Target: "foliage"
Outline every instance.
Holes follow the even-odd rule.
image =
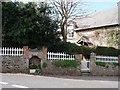
[[[47,7],[47,5],[43,3],[40,3],[39,8],[34,2],[30,2],[25,4],[21,2],[4,2],[2,3],[2,7],[3,15],[2,13],[3,20],[2,24],[3,30],[3,46],[17,46],[29,45],[30,48],[36,48],[44,46],[48,46],[52,43],[56,43],[55,42],[60,40],[59,37],[57,29],[58,29],[58,22],[54,20],[52,20],[49,16],[48,12],[49,7]],[[43,8],[43,4],[44,6]]]
[[[37,69],[37,65],[36,65],[32,63],[32,64],[29,65],[29,68],[32,69]]]
[[[82,46],[79,46],[73,43],[67,42],[59,42],[59,43],[52,45],[50,45],[52,46],[48,48],[48,51],[55,52],[65,52],[71,54],[82,54],[87,58],[88,58],[90,57],[90,53],[93,52],[91,48]]]
[[[120,66],[120,63],[118,63],[114,62],[113,65],[116,66]]]
[[[117,30],[110,30],[107,35],[109,36],[107,36],[108,38],[107,37],[109,46],[110,46],[113,47],[111,46],[117,47],[118,45],[119,40],[117,39],[119,39],[119,35]]]
[[[92,48],[91,47],[83,46],[79,46],[75,44],[67,42],[62,42],[64,41],[60,42],[59,42],[55,44],[51,44],[51,45],[48,49],[48,51],[55,52],[65,52],[71,54],[82,54],[86,57],[85,58],[89,59],[90,57],[90,53],[94,52],[95,53],[98,55],[109,56],[116,56],[120,55],[120,49],[116,49],[111,47],[100,47],[100,46]]]
[[[42,67],[44,68],[48,67],[47,63],[45,62],[44,61]]]
[[[106,65],[106,63],[104,62],[96,62],[96,65],[105,67]]]
[[[57,61],[53,61],[52,63],[54,66],[64,68],[73,67],[77,68],[75,67],[79,66],[79,63],[77,61],[73,60],[65,60],[63,61],[59,60],[55,60]]]
[[[52,44],[48,49],[48,51],[57,52],[68,52],[72,54],[77,54],[77,53],[82,51],[80,47],[75,44],[67,42],[64,42],[62,41],[55,44]]]
[[[116,66],[120,66],[120,64],[115,62],[108,62],[110,63],[104,62],[99,62],[101,61],[98,62],[97,60],[96,65],[108,68],[108,64],[111,64],[115,66],[116,68]]]
[[[111,56],[116,56],[120,55],[120,50],[118,49],[116,49],[112,47],[101,47],[99,46],[95,48],[95,53],[98,55]]]

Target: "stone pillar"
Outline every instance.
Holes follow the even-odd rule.
[[[29,67],[29,50],[28,46],[23,46],[23,48],[24,56],[23,56],[26,61],[26,66],[28,70]]]
[[[118,62],[120,65],[120,54],[118,57]]]
[[[95,53],[91,53],[90,56],[90,70],[91,74],[94,73],[94,69],[96,65],[95,61],[96,63],[96,54]]]
[[[118,70],[118,74],[120,77],[120,54],[118,57],[118,64],[119,62]],[[120,81],[120,78],[119,79]]]
[[[82,54],[76,54],[75,56],[75,60],[78,61],[82,61]]]
[[[29,50],[28,46],[23,46],[24,56],[24,58],[28,59],[29,57]]]

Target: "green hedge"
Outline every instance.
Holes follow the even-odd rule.
[[[120,50],[118,49],[116,49],[112,47],[102,47],[98,46],[97,48],[96,46],[95,53],[98,55],[111,56],[116,56],[120,55]]]
[[[98,55],[109,56],[116,56],[120,55],[120,49],[116,49],[111,47],[100,47],[100,46],[92,48],[85,46],[79,46],[75,44],[68,42],[59,42],[59,43],[51,45],[48,49],[48,51],[55,52],[65,52],[71,54],[82,54],[86,57],[85,58],[89,59],[90,57],[90,53],[94,52],[95,53]]]
[[[96,62],[96,65],[105,67],[107,63],[103,62]]]
[[[48,67],[47,63],[45,62],[44,61],[42,67],[44,68]]]
[[[120,66],[120,64],[115,62],[108,62],[110,63],[104,62],[98,62],[97,60],[96,65],[104,67],[107,67],[106,64],[113,64],[115,66]]]
[[[58,43],[51,45],[53,46],[48,47],[48,51],[55,52],[68,52],[72,54],[74,53],[75,54],[82,53],[82,48],[78,46],[75,44],[67,42],[60,42]]]
[[[53,61],[52,64],[57,67],[66,68],[71,67],[75,67],[75,68],[80,65],[77,61],[73,60],[65,60],[63,61],[59,60],[57,61]]]

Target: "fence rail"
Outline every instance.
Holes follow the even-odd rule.
[[[65,53],[61,53],[57,52],[59,53],[48,52],[47,55],[47,59],[50,60],[75,60],[75,55],[70,55]]]
[[[19,56],[23,55],[23,49],[21,48],[12,48],[2,47],[4,48],[0,48],[0,56]]]
[[[108,56],[96,56],[96,61],[105,62],[117,62],[118,64],[118,57]]]

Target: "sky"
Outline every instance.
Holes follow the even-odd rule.
[[[117,2],[88,2],[88,6],[91,11],[100,11],[106,9],[112,8],[116,6],[117,6]]]
[[[116,6],[117,6],[117,2],[120,1],[120,0],[83,0],[83,2],[87,2],[87,7],[86,7],[88,12],[100,11],[101,10],[112,8]],[[18,0],[21,1],[25,2],[32,1],[39,1],[37,0]],[[15,0],[11,0],[13,1]],[[41,0],[43,1],[45,0]]]

